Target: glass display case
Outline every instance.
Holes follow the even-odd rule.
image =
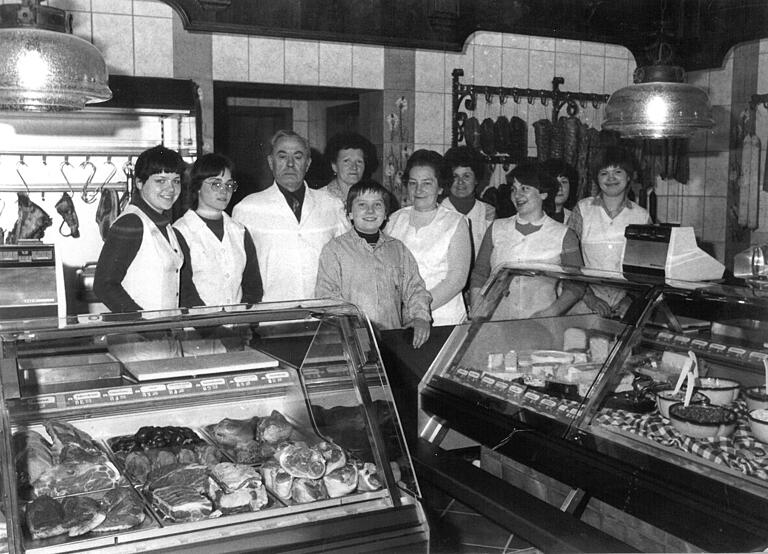
[[[768,547],[768,390],[768,300],[750,288],[709,283],[674,282],[645,276],[621,275],[540,266],[529,268],[498,268],[482,291],[482,299],[468,324],[457,326],[420,384],[420,407],[431,417],[420,435],[440,437],[432,427],[450,427],[510,458],[686,541],[695,547],[718,551],[748,551]],[[520,278],[554,281],[557,288],[612,290],[622,308],[600,314],[581,301],[559,316],[523,319],[505,319],[504,303]]]
[[[10,551],[41,552],[182,549],[189,552],[304,551],[323,549],[346,552],[404,548],[427,552],[428,533],[414,472],[375,339],[369,324],[353,306],[322,301],[241,306],[1,323],[2,435],[3,486]]]

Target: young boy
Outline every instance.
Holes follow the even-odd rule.
[[[380,229],[389,212],[389,196],[381,185],[371,180],[363,180],[352,186],[349,191],[346,203],[347,214],[353,225],[352,229],[327,243],[321,252],[314,296],[337,298],[354,303],[380,329],[410,327],[414,328],[413,347],[419,349],[427,340],[430,333],[430,314],[429,309],[431,298],[419,273],[417,263],[412,254],[402,242],[383,233]]]

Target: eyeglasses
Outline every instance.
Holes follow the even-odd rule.
[[[225,188],[229,191],[234,192],[238,190],[238,183],[234,180],[230,180],[225,182],[221,179],[213,179],[204,181],[208,184],[214,189],[220,191],[225,189]]]

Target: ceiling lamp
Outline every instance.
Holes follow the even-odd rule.
[[[105,62],[100,53],[91,43],[67,32],[67,19],[64,10],[40,5],[40,0],[22,0],[22,3],[0,5],[0,109],[23,111],[63,111],[83,109],[87,103],[102,102],[110,99],[112,95],[107,83],[108,76]]]
[[[710,128],[714,125],[711,106],[706,92],[698,87],[683,82],[684,74],[683,67],[659,64],[636,68],[634,76],[634,84],[620,89],[610,96],[605,108],[605,120],[602,125],[603,129],[617,131],[625,138],[682,138],[689,137],[698,130]]]

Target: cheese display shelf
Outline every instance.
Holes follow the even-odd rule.
[[[0,358],[3,480],[3,494],[10,552],[176,551],[195,552],[301,552],[321,550],[340,552],[402,550],[427,552],[429,533],[413,468],[375,339],[367,320],[351,305],[320,301],[200,310],[189,314],[176,311],[77,319],[1,323],[2,354]]]
[[[679,539],[686,548],[714,551],[750,551],[768,548],[768,301],[748,288],[723,284],[666,281],[652,277],[559,269],[553,265],[527,268],[499,267],[484,288],[482,300],[470,323],[456,327],[419,385],[420,406],[427,419],[420,434],[438,445],[449,428],[483,444],[484,451],[563,485],[570,491],[568,511],[581,514],[592,498],[663,534]],[[557,289],[609,291],[622,300],[620,309],[602,317],[581,303],[562,316],[505,320],[502,305],[519,278],[558,282]],[[653,543],[645,548],[664,549],[664,543]]]

